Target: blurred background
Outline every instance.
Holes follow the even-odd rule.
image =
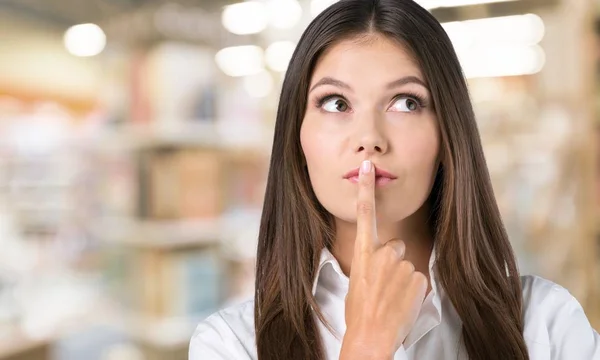
[[[0,0],[0,360],[120,360],[187,359],[187,346],[195,325],[209,313],[252,295],[255,248],[279,90],[291,54],[305,26],[333,0],[178,0]],[[467,75],[496,195],[523,273],[535,273],[565,286],[581,302],[595,327],[600,329],[600,216],[599,117],[600,0],[420,0],[443,24],[452,39]]]

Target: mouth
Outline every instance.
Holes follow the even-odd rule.
[[[375,169],[375,182],[376,186],[383,186],[388,184],[394,181],[397,177],[385,170],[381,169],[374,165]],[[358,184],[359,180],[359,167],[350,171],[345,175],[344,174],[344,178],[352,183]]]

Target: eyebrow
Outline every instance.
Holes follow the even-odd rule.
[[[417,84],[429,90],[427,84],[417,76],[406,76],[391,82],[386,85],[386,89],[391,89],[405,85],[410,83]],[[319,86],[330,85],[334,86],[351,91],[353,91],[352,87],[340,80],[330,77],[324,77],[313,85],[310,90],[309,93]]]

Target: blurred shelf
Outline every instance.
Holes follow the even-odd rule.
[[[9,329],[5,332],[0,333],[0,359],[12,359],[27,353],[36,352],[44,353],[47,357],[43,356],[39,358],[45,359],[49,358],[49,347],[55,339],[51,337],[35,338],[27,336],[17,329]]]
[[[141,342],[162,348],[173,348],[188,347],[193,333],[199,322],[210,314],[199,314],[194,316],[170,317],[157,318],[139,314],[127,313],[121,315],[118,327],[129,337],[133,340]]]
[[[98,135],[92,143],[97,150],[130,150],[161,147],[198,147],[242,153],[253,152],[264,154],[269,150],[272,142],[273,131],[265,126],[245,125],[238,123],[221,123],[209,120],[192,120],[174,125],[135,125],[119,126]]]
[[[43,212],[50,211],[64,212],[73,210],[74,206],[70,204],[57,202],[46,202],[40,201],[36,202],[28,201],[14,201],[11,205],[15,211],[25,211],[39,213]]]
[[[198,324],[216,310],[208,311],[201,313],[178,316],[153,316],[127,309],[113,299],[107,298],[97,304],[96,303],[97,311],[91,312],[85,316],[82,322],[86,326],[94,325],[97,326],[108,326],[121,333],[132,340],[149,344],[159,347],[170,348],[183,346],[187,347],[194,331]],[[71,326],[71,331],[77,331],[75,327]]]
[[[143,248],[174,250],[184,248],[220,244],[228,235],[227,226],[219,219],[214,219],[210,220],[177,220],[149,221],[115,220],[99,225],[95,230],[96,235],[112,244],[132,246]]]
[[[56,180],[54,181],[50,179],[41,179],[37,180],[12,180],[4,186],[8,187],[21,190],[23,188],[62,188],[71,187],[74,183],[71,181],[64,181]]]
[[[458,21],[476,19],[483,17],[493,17],[508,16],[518,14],[523,14],[533,12],[538,12],[542,10],[558,6],[560,5],[560,0],[522,0],[520,1],[497,2],[482,4],[465,5],[454,7],[443,7],[430,10],[431,12],[438,21],[442,22]]]
[[[64,316],[58,321],[54,321],[50,323],[39,323],[37,328],[17,324],[4,324],[0,323],[0,359],[15,360],[29,359],[42,360],[47,360],[54,359],[52,349],[54,344],[70,334],[80,332],[96,324],[105,322],[113,312],[110,302],[101,298],[94,298],[87,306],[85,310],[78,311],[74,310],[69,314]]]

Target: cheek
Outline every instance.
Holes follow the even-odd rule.
[[[341,175],[335,165],[339,163],[340,157],[340,152],[343,147],[343,135],[333,133],[325,127],[320,126],[319,122],[305,121],[301,127],[300,136],[300,140],[305,159],[311,185],[314,192],[321,205],[325,207],[330,213],[337,214],[337,209],[340,205],[339,179]]]
[[[439,164],[439,159],[440,139],[437,127],[432,127],[431,129],[421,132],[415,132],[411,138],[406,140],[403,147],[405,164],[404,170],[405,181],[402,187],[403,197],[407,200],[405,212],[410,213],[419,210],[429,196],[433,185]]]
[[[319,143],[316,138],[314,131],[305,121],[301,126],[300,135],[300,141],[303,154],[305,158],[307,164],[312,163],[312,160],[319,151]]]
[[[300,139],[301,145],[306,162],[309,169],[313,174],[317,171],[321,171],[333,162],[337,156],[340,142],[336,135],[321,126],[315,121],[305,120],[302,125],[300,133]]]
[[[438,161],[440,145],[440,141],[439,130],[435,119],[430,119],[424,123],[424,125],[405,133],[411,136],[406,136],[398,137],[397,146],[406,162],[408,170],[414,170],[420,173],[435,167]]]
[[[437,138],[429,136],[430,137],[413,137],[403,144],[403,152],[405,152],[405,157],[410,168],[429,168],[437,163],[439,151],[439,144]]]

